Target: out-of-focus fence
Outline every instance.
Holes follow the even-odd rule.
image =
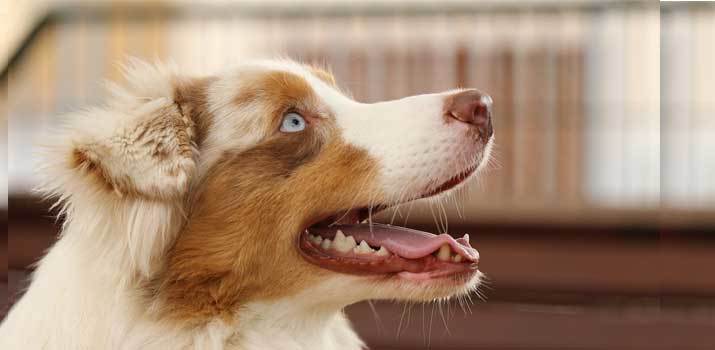
[[[188,72],[207,73],[253,58],[285,56],[330,66],[343,87],[361,101],[374,101],[462,86],[476,87],[490,93],[495,100],[496,158],[478,186],[473,186],[457,209],[451,204],[446,206],[450,216],[463,214],[469,219],[549,218],[553,219],[649,221],[655,217],[636,213],[654,213],[659,206],[685,211],[712,212],[715,206],[715,124],[712,86],[715,76],[713,45],[700,45],[714,36],[715,7],[701,6],[661,11],[658,4],[628,3],[621,6],[462,6],[457,9],[381,7],[377,9],[346,6],[298,8],[243,7],[215,8],[81,8],[61,12],[27,49],[25,56],[9,72],[8,89],[10,193],[23,193],[34,184],[31,151],[42,129],[52,126],[59,114],[102,101],[101,79],[121,79],[118,63],[128,55],[148,59],[173,60]],[[430,211],[416,209],[417,217]]]

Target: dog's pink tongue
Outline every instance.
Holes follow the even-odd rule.
[[[357,242],[364,240],[371,246],[383,246],[401,257],[409,259],[416,259],[424,257],[433,253],[446,243],[451,247],[453,252],[460,254],[464,258],[473,262],[478,262],[479,254],[477,250],[470,246],[468,236],[456,240],[448,234],[435,235],[427,232],[396,226],[381,224],[356,224],[354,225],[337,225],[329,227],[312,228],[311,231],[319,234],[325,238],[333,238],[338,228],[346,235],[353,236]]]

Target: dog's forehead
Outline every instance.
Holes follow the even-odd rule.
[[[346,96],[334,86],[326,81],[316,74],[316,68],[290,60],[268,60],[264,61],[257,61],[256,66],[271,71],[279,71],[289,73],[297,76],[303,79],[309,84],[316,96],[320,98],[323,103],[333,111],[341,111],[357,103],[357,102]]]

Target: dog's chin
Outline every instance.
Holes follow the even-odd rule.
[[[391,278],[384,281],[385,288],[378,288],[379,295],[375,296],[376,299],[391,299],[407,301],[426,302],[442,299],[447,299],[467,295],[478,289],[483,277],[483,273],[476,269],[469,272],[448,277],[430,279],[426,280],[413,280],[401,278]]]
[[[445,300],[465,296],[477,290],[483,280],[484,274],[478,270],[474,270],[469,273],[448,277],[420,280],[405,279],[392,275],[375,275],[359,276],[337,273],[326,279],[320,292],[323,297],[322,302],[330,302],[342,306],[365,300],[395,300],[409,302],[432,302],[438,300]],[[316,295],[315,290],[311,290],[309,295]]]

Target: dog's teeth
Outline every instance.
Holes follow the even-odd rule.
[[[449,261],[451,257],[451,250],[449,245],[447,244],[441,246],[437,254],[437,258],[442,261]]]
[[[325,239],[320,243],[321,248],[326,250],[330,248],[331,248],[331,243],[332,243],[330,239]]]
[[[375,251],[374,249],[369,246],[366,242],[367,241],[362,240],[360,243],[360,245],[363,249],[368,250],[372,252]]]
[[[345,236],[341,230],[337,230],[336,235],[334,239],[333,248],[338,251],[345,253],[350,251],[354,249],[357,245],[355,239],[351,236]]]
[[[457,254],[456,253],[453,257],[452,255],[452,261],[458,263],[462,261],[463,257],[461,255]]]
[[[462,238],[466,240],[468,243],[470,239],[470,238],[468,234],[464,234],[464,236]]]
[[[353,253],[354,252],[358,254],[369,254],[374,252],[374,248],[373,250],[363,239],[358,246],[353,249]]]
[[[353,236],[347,236],[346,238],[346,242],[352,247],[356,247],[357,245],[357,243]]]
[[[320,245],[322,241],[323,240],[321,236],[318,235],[314,236],[312,234],[310,238],[312,242],[318,245]]]
[[[382,246],[381,246],[377,252],[375,254],[379,256],[389,256],[390,254],[389,250],[386,248]]]

